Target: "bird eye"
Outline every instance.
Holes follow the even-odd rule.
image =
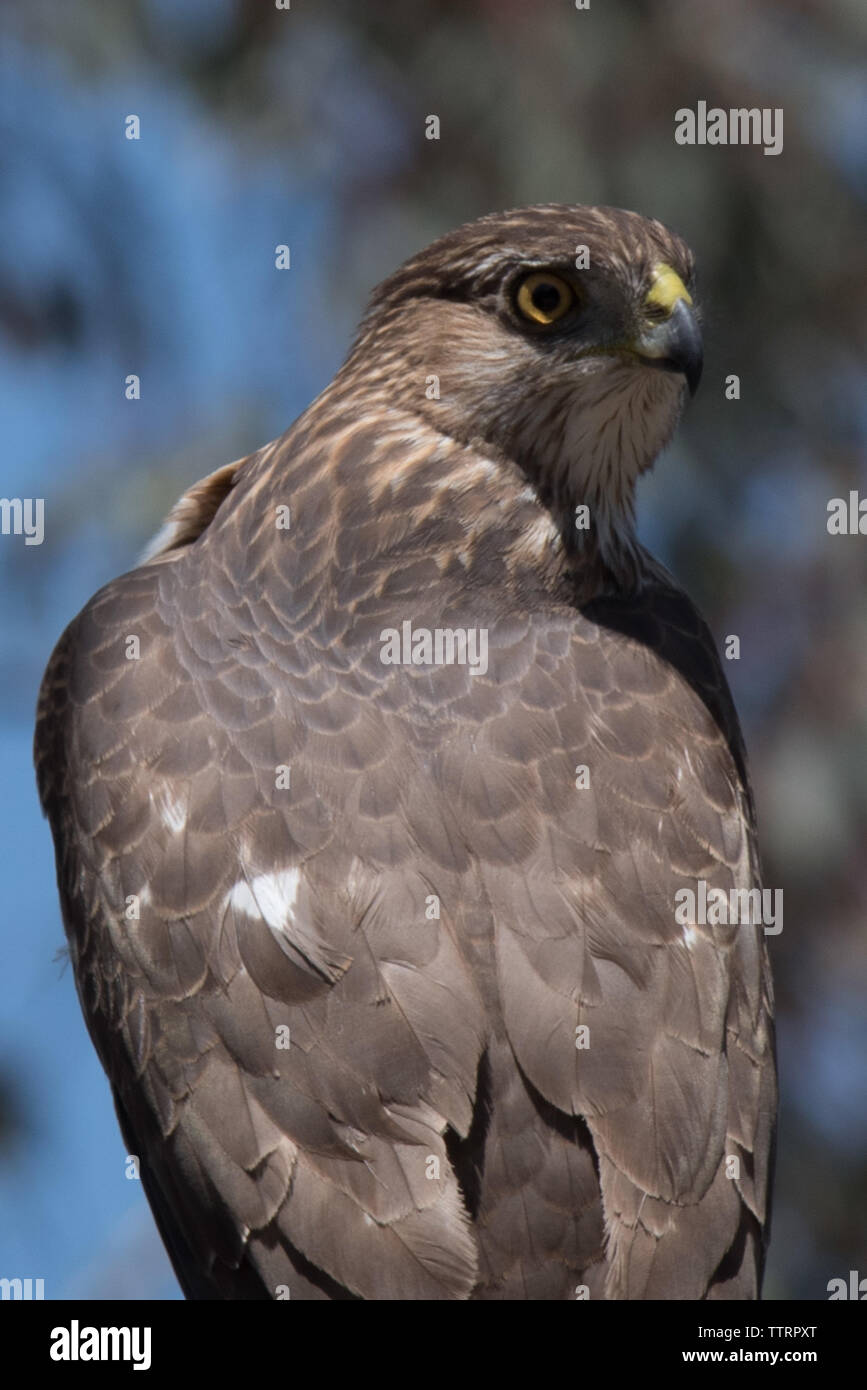
[[[538,324],[545,325],[552,324],[562,317],[574,303],[575,295],[571,286],[564,280],[558,276],[549,272],[534,272],[527,276],[519,286],[516,300],[518,309],[524,317]]]

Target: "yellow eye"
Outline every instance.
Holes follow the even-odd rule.
[[[555,274],[543,271],[531,273],[521,282],[517,295],[517,307],[525,318],[542,325],[552,324],[562,317],[572,306],[575,300],[575,293],[567,282]]]

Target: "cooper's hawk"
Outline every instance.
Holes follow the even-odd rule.
[[[98,592],[60,639],[41,688],[36,747],[40,793],[55,836],[61,901],[81,1002],[157,1222],[188,1298],[536,1299],[757,1297],[764,1251],[775,1102],[771,992],[762,925],[713,923],[677,911],[680,890],[751,890],[760,882],[752,804],[737,717],[709,632],[691,602],[634,536],[633,485],[667,441],[702,365],[688,248],[661,225],[629,212],[548,205],[487,217],[441,238],[379,286],[344,368],[284,437],[199,483],[176,507],[151,559]]]

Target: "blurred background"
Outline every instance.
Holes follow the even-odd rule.
[[[3,497],[45,498],[45,543],[1,536],[3,961],[0,983],[0,1276],[45,1278],[45,1297],[179,1297],[139,1183],[127,1180],[108,1087],[85,1031],[63,945],[49,832],[39,813],[29,753],[37,685],[55,639],[96,588],[130,566],[174,499],[196,478],[281,434],[337,369],[372,285],[436,235],[485,212],[537,201],[612,203],[663,219],[690,241],[698,259],[708,350],[703,385],[677,437],[639,494],[642,535],[699,603],[719,640],[739,634],[742,656],[727,664],[751,756],[768,886],[785,889],[785,930],[770,942],[777,984],[782,1100],[775,1212],[766,1297],[825,1299],[828,1280],[867,1269],[867,537],[828,535],[828,500],[867,487],[867,6],[854,0],[595,0],[582,12],[569,0],[422,0],[410,6],[261,0],[7,0],[0,9],[0,378]],[[674,143],[674,111],[697,104],[784,108],[784,152],[773,158],[755,147],[681,147]],[[725,400],[724,378],[739,375],[741,400]],[[275,269],[277,245],[291,247],[291,270]],[[140,376],[141,400],[125,399],[125,378]],[[429,114],[440,116],[440,141],[424,138]],[[128,116],[139,116],[140,139],[125,138]]]

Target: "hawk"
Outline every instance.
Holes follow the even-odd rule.
[[[63,634],[43,679],[35,740],[39,791],[54,835],[62,909],[81,1005],[156,1220],[186,1297],[197,1299],[748,1299],[760,1294],[776,1104],[771,987],[762,925],[678,911],[681,890],[748,894],[760,884],[753,805],[738,718],[708,629],[689,599],[635,538],[633,487],[669,439],[702,367],[691,254],[678,236],[630,211],[547,204],[485,217],[440,238],[377,288],[344,367],[282,438],[203,479],[180,500],[144,563],[100,590]]]

